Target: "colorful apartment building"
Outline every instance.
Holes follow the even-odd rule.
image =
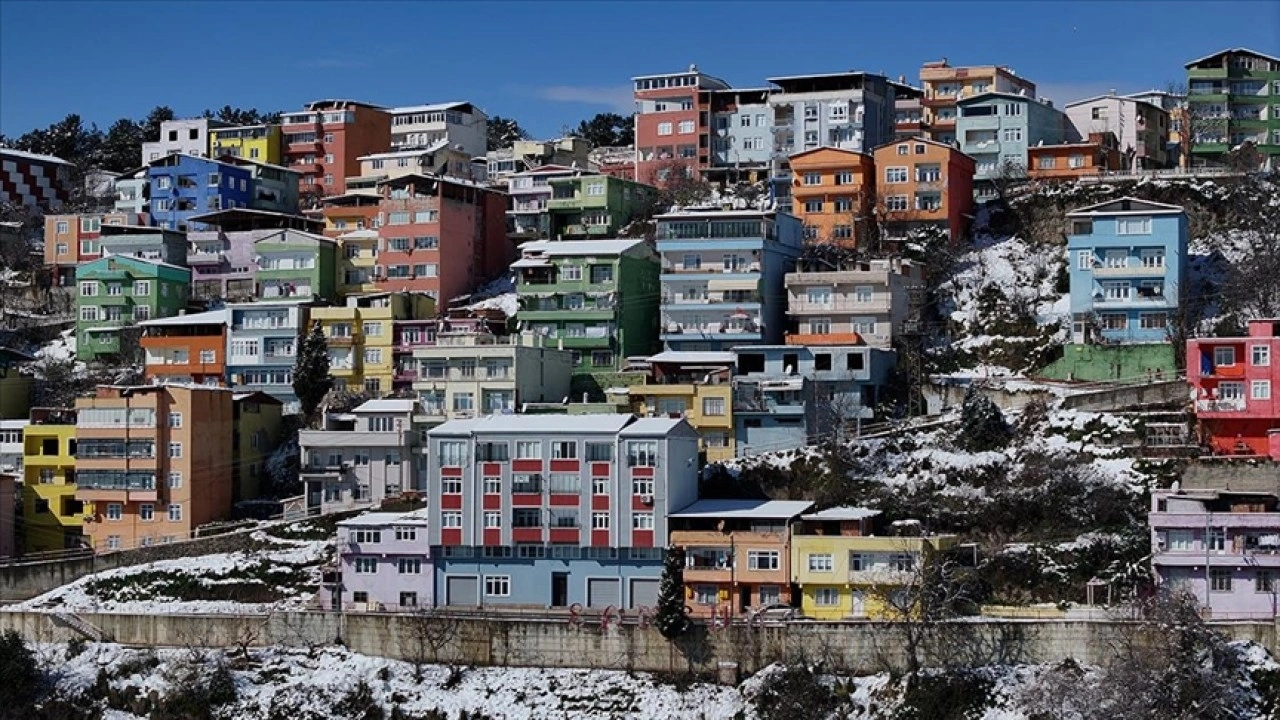
[[[96,259],[103,255],[100,241],[102,225],[145,225],[146,219],[139,215],[128,213],[109,213],[105,214],[45,215],[44,265],[51,270],[53,284],[60,286],[67,286],[74,282],[76,266],[80,263]]]
[[[380,239],[377,282],[379,290],[426,293],[443,303],[472,291],[482,283],[506,271],[514,253],[506,235],[505,219],[506,197],[501,193],[464,181],[418,175],[408,175],[380,182],[377,187],[380,197],[378,221]]]
[[[143,375],[145,380],[155,383],[190,383],[219,386],[225,385],[227,340],[229,313],[225,308],[201,313],[183,314],[140,322],[142,333],[140,342],[144,355]]]
[[[397,392],[410,389],[413,382],[419,378],[419,365],[413,354],[416,349],[435,345],[441,333],[451,336],[456,333],[505,334],[507,327],[506,319],[492,322],[482,317],[433,317],[397,320],[393,325],[393,357],[394,367],[393,390]]]
[[[292,375],[300,333],[310,330],[309,319],[310,306],[297,302],[228,304],[230,315],[226,357],[228,384],[238,392],[264,392],[282,402],[285,415],[298,413],[300,405],[292,387]]]
[[[258,265],[258,255],[255,249],[257,241],[287,229],[314,234],[321,230],[322,221],[302,216],[239,208],[193,217],[210,230],[189,231],[186,235],[189,247],[186,262],[193,271],[192,297],[207,302],[246,302],[255,299],[255,271]]]
[[[956,123],[956,139],[960,150],[975,161],[974,188],[975,199],[988,200],[997,196],[997,183],[1015,182],[1026,178],[1028,165],[1028,148],[1040,145],[1060,144],[1069,139],[1072,130],[1066,116],[1047,101],[1027,96],[1000,92],[987,92],[966,97],[956,103],[959,113]]]
[[[323,234],[332,238],[354,231],[376,229],[380,198],[377,194],[366,191],[361,191],[326,197],[322,200],[320,213],[324,223]]]
[[[230,517],[233,494],[232,474],[228,465],[233,458],[234,423],[231,390],[195,385],[155,385],[151,386],[100,386],[93,397],[76,399],[76,498],[87,505],[84,533],[91,548],[100,552],[166,543],[191,537],[198,526]]]
[[[1019,76],[1010,68],[1002,66],[975,66],[961,67],[951,66],[945,57],[942,61],[927,62],[922,67],[919,75],[923,94],[924,122],[928,126],[931,139],[946,144],[956,143],[963,136],[958,132],[957,123],[959,115],[957,103],[961,100],[990,92],[995,92],[1036,98],[1036,84]]]
[[[387,150],[391,145],[391,116],[381,107],[352,100],[319,100],[307,104],[303,110],[285,113],[282,118],[283,147],[281,164],[297,172],[300,177],[299,191],[301,195],[315,198],[346,193],[346,178],[359,174],[359,157]]]
[[[569,350],[558,347],[558,343],[532,333],[498,336],[472,331],[440,331],[434,344],[413,349],[414,382],[423,415],[433,422],[517,412],[527,403],[564,403],[570,394],[573,356]]]
[[[135,170],[132,170],[117,177],[114,183],[115,198],[114,203],[114,212],[119,213],[126,213],[134,215],[146,215],[149,210],[149,197],[150,187],[148,177],[148,169],[145,165]]]
[[[1182,94],[1152,89],[1129,94],[1125,97],[1155,105],[1168,113],[1168,133],[1165,139],[1166,147],[1166,156],[1169,167],[1185,167],[1185,139],[1183,129],[1187,107],[1186,96]]]
[[[876,205],[882,238],[890,240],[904,240],[915,230],[931,227],[945,231],[950,239],[957,241],[965,237],[974,215],[973,181],[976,170],[975,160],[951,145],[917,137],[884,145],[874,150],[875,183],[878,194]]]
[[[23,469],[23,461],[24,449],[23,438],[25,429],[29,423],[28,419],[24,418],[0,419],[0,473],[20,474]]]
[[[698,90],[698,112],[708,114],[708,123],[699,129],[703,136],[699,140],[699,163],[709,181],[720,185],[731,185],[740,181],[756,182],[767,178],[773,150],[773,111],[768,102],[771,88],[738,89],[709,87]]]
[[[628,388],[632,409],[637,415],[681,418],[686,419],[699,435],[699,450],[705,463],[721,462],[736,457],[732,408],[733,403],[731,379],[737,356],[730,352],[680,352],[666,351],[648,358],[649,371],[643,385],[633,385]]]
[[[898,82],[893,83],[895,99],[894,107],[895,111],[895,140],[903,140],[913,138],[929,138],[929,126],[925,119],[925,112],[922,101],[924,94],[923,89],[906,84],[906,76],[900,76]]]
[[[551,194],[547,202],[548,228],[550,237],[558,240],[606,238],[616,237],[626,226],[649,215],[657,199],[658,191],[654,187],[633,181],[601,175],[579,175],[570,177],[549,178]]]
[[[661,316],[660,339],[668,350],[724,351],[738,344],[781,343],[785,328],[784,275],[792,270],[802,246],[802,225],[795,216],[767,211],[713,211],[709,212],[677,212],[656,216],[657,251],[661,257]]]
[[[259,498],[262,483],[268,476],[266,461],[276,449],[282,438],[283,403],[279,400],[262,392],[233,393],[232,399],[234,434],[232,441],[233,456],[232,475],[233,502]]]
[[[1028,178],[1038,181],[1069,181],[1084,177],[1094,177],[1123,170],[1122,158],[1117,138],[1113,133],[1090,133],[1087,139],[1079,142],[1035,146],[1028,148]]]
[[[699,93],[703,89],[726,90],[729,83],[699,71],[697,65],[690,65],[686,72],[633,77],[634,98],[636,102],[635,127],[635,181],[660,187],[673,172],[695,177],[707,163],[699,160],[700,137],[705,137],[705,128],[700,128]]]
[[[909,314],[912,288],[924,288],[922,267],[901,258],[850,260],[845,265],[835,265],[818,258],[803,258],[797,262],[796,272],[786,274],[785,279],[788,313],[788,333],[785,342],[790,345],[864,345],[890,350],[895,336],[902,331]]]
[[[249,170],[251,179],[249,207],[260,211],[293,215],[299,213],[299,174],[291,168],[256,160],[236,157],[223,157],[220,161]]]
[[[550,141],[516,140],[511,147],[488,150],[485,154],[487,168],[485,175],[488,182],[499,187],[509,187],[510,179],[513,175],[546,166],[557,166],[585,171],[593,166],[590,156],[593,149],[590,142],[583,138],[568,136]],[[625,179],[634,179],[629,174]]]
[[[325,236],[292,229],[280,229],[256,239],[253,246],[256,260],[254,271],[254,297],[260,300],[336,301],[337,297],[337,242]]]
[[[177,119],[161,122],[158,140],[142,143],[140,164],[146,165],[170,155],[187,155],[199,158],[210,158],[210,144],[212,131],[230,127],[229,123],[203,118]]]
[[[447,102],[425,105],[396,107],[387,109],[386,113],[390,116],[391,135],[387,147],[395,149],[418,149],[444,144],[458,149],[469,158],[483,157],[487,149],[488,131],[488,118],[486,114],[469,102]]]
[[[507,190],[510,200],[507,216],[508,230],[511,239],[552,239],[548,209],[552,194],[551,181],[560,178],[571,178],[581,174],[583,170],[567,166],[550,164],[511,174],[508,179]]]
[[[1280,166],[1280,94],[1280,58],[1244,48],[1230,48],[1187,63],[1188,104],[1193,137],[1187,138],[1193,165],[1219,164],[1232,148],[1248,142],[1254,145],[1261,158],[1262,168],[1273,170]]]
[[[697,493],[697,434],[684,420],[603,414],[567,416],[494,415],[479,419],[450,421],[428,432],[427,496],[433,499],[428,508],[427,543],[436,559],[436,604],[467,607],[494,606],[621,608],[656,607],[670,514],[693,503]]]
[[[139,258],[183,267],[187,266],[188,245],[185,232],[159,227],[109,224],[99,227],[98,249],[102,256],[118,256]]]
[[[874,160],[871,154],[832,147],[820,147],[791,155],[789,160],[793,179],[790,191],[792,212],[804,223],[804,238],[807,243],[827,243],[848,247],[865,246],[870,236],[876,197]]]
[[[1164,168],[1176,163],[1176,159],[1167,156],[1170,115],[1163,107],[1144,101],[1112,93],[1105,95],[1071,102],[1064,105],[1064,111],[1074,130],[1072,137],[1087,138],[1098,133],[1110,133],[1116,136],[1123,163],[1122,169],[1134,171],[1157,168]]]
[[[21,544],[26,553],[53,551],[80,547],[85,516],[82,502],[76,498],[76,470],[77,464],[76,411],[63,408],[33,408],[23,436],[23,530]]]
[[[340,550],[336,565],[343,582],[322,585],[319,597],[321,607],[338,610],[359,611],[395,611],[412,612],[435,605],[433,562],[430,547],[419,541],[427,535],[427,521],[423,510],[406,513],[387,513],[371,512],[337,522],[337,546]]]
[[[211,128],[208,130],[209,146],[209,157],[215,158],[234,157],[274,165],[280,165],[283,159],[282,148],[282,133],[280,125],[260,124],[256,125]]]
[[[136,257],[112,255],[81,264],[77,271],[76,319],[77,357],[85,363],[122,352],[120,329],[140,321],[177,315],[186,308],[191,274],[189,269]]]
[[[1272,360],[1280,357],[1280,324],[1269,318],[1248,321],[1248,335],[1241,337],[1196,338],[1187,341],[1186,368],[1187,380],[1191,387],[1201,442],[1216,454],[1280,457],[1280,413],[1276,398],[1280,397],[1280,360]]]
[[[655,348],[660,269],[657,255],[643,238],[562,242],[532,242],[521,245],[521,258],[512,264],[520,306],[516,317],[522,328],[572,352],[574,373],[606,373],[616,371],[626,357],[651,353]]]
[[[1081,344],[1104,342],[1135,343],[1167,343],[1170,325],[1178,308],[1187,278],[1188,221],[1184,209],[1178,206],[1126,197],[1078,209],[1066,215],[1071,230],[1068,239],[1072,343]]]
[[[303,429],[298,436],[302,462],[301,476],[309,512],[326,513],[362,507],[378,507],[385,500],[424,490],[426,456],[422,448],[426,424],[415,420],[419,414],[417,401],[412,399],[388,398],[367,401],[349,412],[327,414],[323,429]]]
[[[800,589],[799,606],[804,616],[818,620],[872,619],[877,620],[899,620],[917,613],[918,599],[912,594],[919,592],[923,570],[936,553],[948,551],[956,545],[957,539],[954,535],[874,535],[879,511],[856,507],[835,507],[818,512],[802,514],[793,528],[790,543],[790,580]]]
[[[812,501],[756,500],[722,500],[702,499],[671,514],[670,545],[683,549],[685,557],[684,579],[686,602],[694,617],[732,617],[772,606],[794,604],[791,579],[794,572],[790,541],[790,528],[800,515],[812,507]]]
[[[149,210],[154,225],[172,230],[204,229],[203,224],[193,221],[191,217],[223,209],[256,207],[255,201],[253,172],[249,168],[186,154],[169,154],[152,161],[147,169],[150,201]]]
[[[359,176],[347,178],[347,192],[373,191],[378,182],[408,175],[436,175],[480,182],[486,180],[486,167],[473,161],[473,157],[443,140],[427,147],[402,149],[365,155],[359,158]]]
[[[381,241],[376,230],[369,229],[351,230],[336,237],[337,246],[337,287],[339,295],[344,296],[377,292],[377,277],[379,269],[377,263],[378,249]]]
[[[825,146],[855,152],[866,152],[896,138],[895,86],[882,75],[859,72],[835,73],[771,78],[767,81],[777,89],[769,95],[769,104],[773,110],[773,136],[771,177],[778,209],[785,212],[794,212],[791,200],[794,173],[789,164],[790,156]]]
[[[74,167],[71,163],[56,157],[20,151],[9,148],[0,148],[0,204],[11,204],[43,212],[58,212],[68,200],[73,184],[72,175]]]
[[[436,315],[436,302],[424,294],[383,292],[347,296],[343,305],[312,308],[311,321],[319,324],[326,338],[330,360],[330,372],[334,380],[335,388],[367,393],[376,398],[391,392],[395,373],[394,352],[394,324],[399,321],[426,318]]]

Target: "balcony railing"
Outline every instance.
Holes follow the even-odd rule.
[[[859,313],[884,313],[890,311],[890,300],[886,298],[873,299],[868,301],[860,301],[853,298],[843,297],[835,297],[825,302],[811,302],[804,298],[798,298],[789,303],[790,313],[829,313],[836,312]]]
[[[1099,266],[1093,268],[1093,274],[1098,277],[1164,277],[1166,273],[1166,268],[1162,266],[1127,265],[1118,267],[1112,266]]]
[[[1246,401],[1242,398],[1231,398],[1227,399],[1205,400],[1198,400],[1196,403],[1196,409],[1200,412],[1242,412],[1246,410]]]

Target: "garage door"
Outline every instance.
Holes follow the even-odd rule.
[[[660,579],[632,579],[630,589],[630,600],[629,609],[635,609],[641,607],[656,608],[658,601]]]
[[[588,579],[587,590],[588,608],[620,607],[620,592],[621,584],[619,578],[601,578],[599,579]]]
[[[479,582],[477,577],[446,577],[446,604],[460,606],[479,606],[479,595],[478,590]]]

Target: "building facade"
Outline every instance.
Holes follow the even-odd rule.
[[[230,314],[226,357],[228,384],[238,392],[264,392],[281,401],[285,415],[299,412],[300,405],[292,387],[292,375],[300,334],[310,330],[309,319],[310,308],[307,304],[278,302],[274,303],[259,302],[227,305]]]
[[[1280,93],[1280,58],[1243,48],[1232,48],[1186,63],[1189,117],[1183,120],[1191,126],[1184,129],[1192,135],[1186,138],[1193,165],[1220,164],[1232,148],[1250,142],[1256,147],[1264,168],[1273,170],[1280,166],[1280,111],[1276,103]]]
[[[784,275],[792,270],[802,246],[802,227],[799,220],[790,214],[756,211],[666,213],[656,217],[657,248],[661,261],[661,340],[668,350],[723,351],[735,345],[758,343],[781,343],[785,326]]]
[[[427,535],[427,523],[422,510],[406,513],[366,513],[337,523],[338,569],[342,581],[339,589],[321,588],[321,605],[326,608],[362,611],[399,611],[410,612],[435,606],[434,575],[430,548],[420,540]]]
[[[919,75],[923,94],[921,101],[924,111],[924,122],[928,126],[931,139],[946,144],[953,144],[962,137],[957,128],[958,112],[957,101],[989,92],[997,92],[1036,98],[1036,84],[1019,76],[1010,68],[999,66],[978,66],[960,67],[952,66],[945,59],[926,63],[922,67]]]
[[[395,373],[394,352],[394,326],[396,322],[432,317],[436,311],[435,301],[426,295],[409,293],[372,293],[374,294],[346,296],[344,305],[312,308],[311,322],[319,323],[327,341],[330,359],[330,370],[336,389],[367,393],[376,398],[391,392]]]
[[[1075,210],[1067,214],[1070,232],[1068,242],[1073,343],[1167,343],[1170,325],[1178,308],[1187,277],[1186,260],[1188,237],[1187,215],[1181,207],[1127,197]]]
[[[549,237],[557,239],[584,239],[616,237],[620,231],[632,222],[648,215],[657,199],[657,189],[649,185],[603,175],[550,178],[551,195],[547,202],[547,208]]]
[[[267,460],[280,443],[282,435],[282,416],[283,404],[272,396],[259,392],[241,393],[233,393],[233,418],[234,424],[232,477],[234,502],[259,498],[263,481],[268,477]]]
[[[794,605],[791,578],[794,572],[790,548],[790,527],[800,515],[813,506],[809,501],[752,500],[700,500],[671,514],[670,544],[685,551],[684,579],[686,603],[695,617],[731,617],[778,605]]]
[[[26,553],[54,551],[80,547],[85,517],[83,503],[76,498],[76,470],[77,466],[76,411],[63,408],[33,408],[23,436],[23,507],[24,531],[21,535],[21,543]]]
[[[213,158],[233,157],[278,166],[283,161],[281,125],[265,124],[256,125],[210,128],[208,132],[209,142],[209,156]]]
[[[634,77],[633,82],[635,104],[634,180],[659,187],[674,173],[697,177],[703,165],[699,164],[699,142],[705,131],[700,127],[699,92],[704,89],[723,90],[730,88],[728,83],[699,71],[697,65],[690,65],[686,72]]]
[[[428,496],[439,500],[428,505],[428,538],[437,561],[437,604],[457,606],[503,606],[620,608],[656,607],[669,514],[694,502],[697,491],[697,435],[683,420],[605,414],[570,416],[496,415],[481,419],[451,421],[429,431]]]
[[[302,462],[301,476],[309,512],[327,513],[361,507],[377,507],[385,500],[426,489],[420,479],[424,477],[426,459],[421,450],[425,426],[413,420],[418,413],[417,401],[410,399],[380,399],[367,401],[349,412],[326,414],[324,429],[303,429],[298,436]]]
[[[552,239],[548,209],[552,194],[551,180],[563,178],[571,178],[581,174],[581,170],[561,165],[550,164],[514,173],[508,177],[507,190],[510,200],[507,216],[508,232],[513,239]]]
[[[181,153],[164,155],[150,163],[147,170],[150,196],[149,212],[153,221],[157,226],[173,230],[204,229],[203,224],[192,221],[192,217],[223,209],[254,207],[253,173],[247,168]]]
[[[1066,116],[1046,101],[1026,96],[997,92],[970,95],[956,103],[960,114],[956,123],[956,139],[962,152],[975,160],[975,199],[985,200],[997,196],[997,184],[1018,181],[1027,177],[1028,148],[1040,145],[1060,144],[1070,138]]]
[[[699,141],[699,162],[711,182],[723,185],[741,181],[754,182],[767,178],[772,158],[773,132],[773,110],[768,101],[771,88],[739,89],[703,88],[698,91],[699,112],[708,114],[708,124],[700,129],[704,136]]]
[[[660,267],[656,253],[644,239],[621,239],[565,242],[534,242],[521,245],[522,257],[513,264],[520,307],[516,317],[522,328],[572,352],[574,372],[598,373],[615,371],[626,357],[653,352],[656,338]]]
[[[922,268],[908,260],[892,258],[888,259],[850,260],[846,266],[835,267],[818,260],[800,260],[796,271],[784,276],[788,306],[788,326],[787,345],[866,345],[882,349],[891,349],[896,334],[900,333],[909,315],[912,289],[924,287]]]
[[[1038,181],[1050,181],[1073,180],[1084,177],[1094,177],[1123,170],[1123,162],[1116,135],[1108,133],[1090,133],[1086,139],[1079,142],[1035,146],[1028,149],[1028,178]]]
[[[191,273],[185,268],[128,256],[107,256],[81,265],[77,272],[76,318],[77,358],[89,363],[103,356],[116,355],[131,348],[122,348],[120,330],[139,321],[178,315],[186,306]]]
[[[649,371],[643,385],[631,385],[628,390],[633,411],[640,416],[679,417],[686,419],[699,435],[699,448],[706,463],[721,462],[736,457],[731,377],[737,356],[730,352],[673,352],[667,351],[648,358]]]
[[[140,341],[144,357],[143,377],[148,381],[155,383],[190,383],[218,386],[225,386],[227,338],[229,314],[225,308],[201,313],[183,314],[139,322],[142,333]]]
[[[391,144],[391,117],[382,107],[351,100],[320,100],[308,103],[302,111],[285,113],[282,119],[283,146],[281,164],[299,173],[299,194],[311,197],[320,197],[345,194],[347,178],[358,174],[360,157],[387,150]]]
[[[210,158],[210,140],[212,131],[230,127],[226,123],[206,118],[164,120],[160,125],[159,138],[155,141],[142,143],[140,164],[146,165],[170,155],[186,155],[201,158]]]
[[[255,265],[254,276],[254,297],[261,300],[337,301],[336,275],[336,242],[325,236],[292,229],[280,229],[254,240]]]
[[[422,407],[420,412],[433,422],[518,412],[524,403],[562,403],[569,397],[573,355],[568,350],[560,348],[538,335],[526,333],[507,336],[496,336],[483,333],[463,331],[437,334],[434,345],[419,347],[412,351],[416,380],[412,383]]]
[[[489,183],[502,187],[508,187],[512,175],[551,165],[587,172],[593,165],[590,159],[591,145],[586,139],[572,136],[567,136],[551,141],[517,140],[511,147],[487,151],[485,155],[487,168],[485,176]]]
[[[876,199],[875,166],[872,154],[830,147],[822,147],[793,154],[790,158],[792,177],[790,209],[804,225],[804,238],[807,243],[828,243],[851,248],[868,241]]]
[[[976,170],[975,160],[951,145],[922,138],[912,138],[879,147],[873,152],[877,192],[876,203],[882,236],[894,240],[904,240],[915,230],[931,227],[945,231],[950,240],[957,241],[965,237],[974,215],[973,181]]]
[[[487,151],[488,117],[483,111],[468,102],[447,102],[434,104],[390,108],[386,111],[391,119],[391,133],[389,147],[396,149],[410,149],[430,147],[443,143],[464,153],[468,158],[483,157]]]
[[[504,317],[501,321],[492,322],[480,317],[431,317],[424,318],[396,320],[393,325],[393,361],[394,367],[393,390],[397,392],[410,390],[413,382],[419,378],[419,365],[412,353],[418,348],[434,346],[441,334],[472,333],[497,335],[506,331],[507,325]]]
[[[189,247],[186,262],[193,270],[192,297],[207,302],[248,302],[255,298],[255,274],[260,259],[255,249],[257,241],[276,235],[284,229],[314,234],[322,226],[321,222],[300,216],[247,209],[225,210],[195,217],[209,230],[189,231],[186,235]]]
[[[108,213],[102,214],[46,215],[44,221],[44,263],[53,274],[52,280],[55,285],[66,286],[74,281],[76,267],[79,263],[97,259],[102,256],[101,237],[102,225],[143,225],[146,221],[144,217],[130,213]]]
[[[233,493],[232,475],[227,464],[233,457],[234,424],[231,392],[226,389],[191,385],[156,385],[152,386],[100,386],[93,397],[76,400],[76,499],[85,504],[84,534],[90,546],[97,552],[132,548],[189,539],[198,526],[230,517]]]
[[[73,183],[72,178],[73,164],[56,157],[25,152],[7,148],[0,148],[0,204],[12,204],[43,212],[57,212],[68,201]]]
[[[1272,431],[1280,426],[1280,407],[1271,388],[1280,389],[1280,361],[1273,361],[1272,357],[1280,357],[1280,334],[1275,321],[1269,319],[1249,320],[1247,337],[1195,338],[1187,342],[1186,371],[1195,408],[1201,443],[1215,454],[1280,457],[1280,435]]]
[[[1086,138],[1098,133],[1110,133],[1115,136],[1124,162],[1123,169],[1132,171],[1168,167],[1177,160],[1168,156],[1169,112],[1158,105],[1113,93],[1108,95],[1070,102],[1064,106],[1064,111],[1074,130],[1071,137]]]

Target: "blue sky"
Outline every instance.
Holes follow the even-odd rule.
[[[0,132],[13,136],[75,112],[104,128],[120,116],[142,117],[154,105],[168,104],[182,117],[223,105],[288,110],[322,97],[348,97],[389,105],[469,99],[491,114],[514,117],[536,136],[549,137],[597,112],[629,109],[630,76],[680,70],[692,63],[738,87],[762,86],[768,76],[860,69],[916,80],[921,62],[946,57],[954,64],[1006,64],[1038,84],[1041,94],[1060,104],[1114,88],[1122,92],[1160,87],[1182,78],[1184,62],[1235,45],[1280,56],[1280,2],[997,2],[881,3],[727,2],[388,2],[205,2],[169,1],[27,2],[0,0]]]

